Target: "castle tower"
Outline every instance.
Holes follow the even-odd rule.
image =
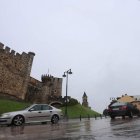
[[[85,92],[84,93],[82,99],[83,100],[82,103],[83,106],[88,107],[88,103],[87,98],[88,98]]]
[[[42,75],[41,80],[42,78],[42,90],[43,102],[50,102],[48,101],[51,97],[51,99],[60,98],[58,97],[62,96],[62,78],[56,78],[50,75]]]
[[[51,91],[52,85],[53,85],[52,80],[52,76],[45,74],[47,75],[42,75],[41,79],[42,81],[41,94],[41,101],[39,102],[46,103],[48,102],[48,97]]]

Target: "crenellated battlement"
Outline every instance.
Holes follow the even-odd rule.
[[[7,54],[12,54],[14,56],[15,55],[20,55],[18,53],[16,54],[16,53],[13,49],[12,51],[10,47],[9,49],[9,47],[4,45],[4,44],[0,42],[0,51]]]
[[[0,42],[0,51],[6,54],[10,54],[9,55],[17,57],[19,60],[19,58],[23,58],[34,57],[35,55],[36,54],[32,52],[28,52],[28,54],[24,52],[21,54],[17,53],[14,49],[13,51],[10,47],[4,45],[4,44]]]
[[[3,49],[4,45],[4,44],[0,42],[0,49]]]
[[[57,78],[51,75],[47,74],[46,75],[42,75],[41,78],[41,79],[43,83],[49,82],[58,83],[62,81],[62,78]]]
[[[11,55],[15,56],[13,55],[15,55],[15,51],[13,50],[11,50]]]

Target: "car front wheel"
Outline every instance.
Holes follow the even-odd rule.
[[[54,124],[58,123],[59,119],[58,115],[53,115],[51,119],[52,124]]]
[[[109,116],[112,118],[110,119],[115,119],[115,116],[113,115]]]
[[[16,126],[19,126],[23,124],[24,122],[24,117],[20,115],[18,115],[14,117],[12,121],[12,124]]]

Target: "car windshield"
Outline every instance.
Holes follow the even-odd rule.
[[[31,106],[32,105],[27,105],[26,107],[21,110],[28,110]]]
[[[112,103],[111,107],[120,106],[127,105],[127,103],[119,102],[117,102],[113,104]]]

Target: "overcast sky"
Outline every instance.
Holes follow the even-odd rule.
[[[73,73],[69,78],[68,95],[77,99],[81,102],[83,94],[85,91],[88,97],[89,106],[95,110],[102,113],[109,103],[111,97],[117,97],[123,94],[134,95],[140,95],[140,0],[0,0],[0,42],[20,53],[32,51],[36,54],[34,59],[31,76],[39,80],[41,79],[41,75],[48,73],[56,77],[62,77],[63,72],[71,68]],[[65,96],[65,87],[66,82],[63,78],[63,91],[62,95]]]

